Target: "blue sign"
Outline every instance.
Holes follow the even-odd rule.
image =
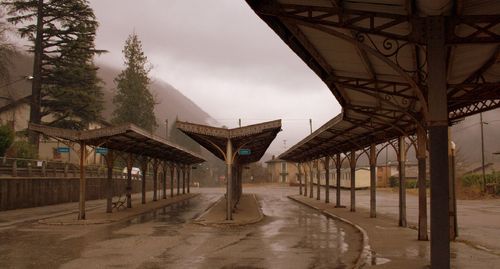
[[[57,150],[58,153],[68,153],[70,152],[70,148],[68,147],[58,147]]]
[[[242,156],[246,156],[251,155],[251,150],[249,149],[240,149],[238,153],[238,154]]]
[[[97,154],[101,154],[104,155],[108,153],[108,149],[106,148],[102,148],[98,147],[97,149],[96,147],[96,152]]]

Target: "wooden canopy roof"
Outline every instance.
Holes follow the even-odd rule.
[[[242,148],[251,150],[251,154],[246,156],[237,155],[235,162],[242,164],[246,164],[258,161],[260,160],[269,146],[276,136],[281,130],[281,120],[277,120],[268,122],[231,129],[221,128],[185,122],[177,121],[176,127],[196,141],[220,159],[224,161],[226,149],[228,139],[231,139],[232,144],[235,151]]]
[[[185,164],[195,164],[205,162],[204,158],[183,148],[150,133],[132,124],[126,124],[118,126],[82,131],[63,129],[34,124],[30,124],[28,129],[38,132],[47,136],[66,140],[74,142],[83,142],[87,145],[97,146],[107,148],[113,150],[151,157],[167,161]]]

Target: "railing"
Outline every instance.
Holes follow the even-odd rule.
[[[74,164],[65,162],[31,159],[14,158],[0,157],[0,178],[13,177],[48,177],[55,178],[80,177],[80,170],[79,166]],[[86,177],[107,177],[107,167],[100,165],[86,165],[85,168]],[[113,178],[124,178],[122,172],[123,170],[117,167],[113,167]],[[150,172],[146,174],[150,177]]]

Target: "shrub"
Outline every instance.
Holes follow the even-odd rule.
[[[394,176],[390,176],[389,179],[389,186],[392,187],[397,187],[399,186],[399,182],[398,178],[397,178]]]
[[[476,186],[483,187],[483,179],[481,174],[468,174],[461,177],[461,182],[464,187],[469,187]],[[493,173],[485,175],[486,184],[493,183],[500,184],[500,172],[493,172]]]
[[[7,153],[8,153],[9,157],[16,158],[29,159],[33,159],[37,158],[37,153],[36,148],[32,145],[25,141],[15,141],[9,149]]]
[[[0,156],[4,156],[7,150],[12,144],[14,142],[15,134],[11,127],[7,125],[4,125],[0,126]]]
[[[406,188],[417,188],[417,180],[407,180],[406,183]]]

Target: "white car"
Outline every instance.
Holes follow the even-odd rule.
[[[140,169],[141,168],[136,167],[132,167],[131,174],[132,175],[132,179],[139,180],[143,179],[142,178],[142,173]],[[122,178],[126,179],[128,171],[127,172],[127,167],[125,167],[122,172]]]

